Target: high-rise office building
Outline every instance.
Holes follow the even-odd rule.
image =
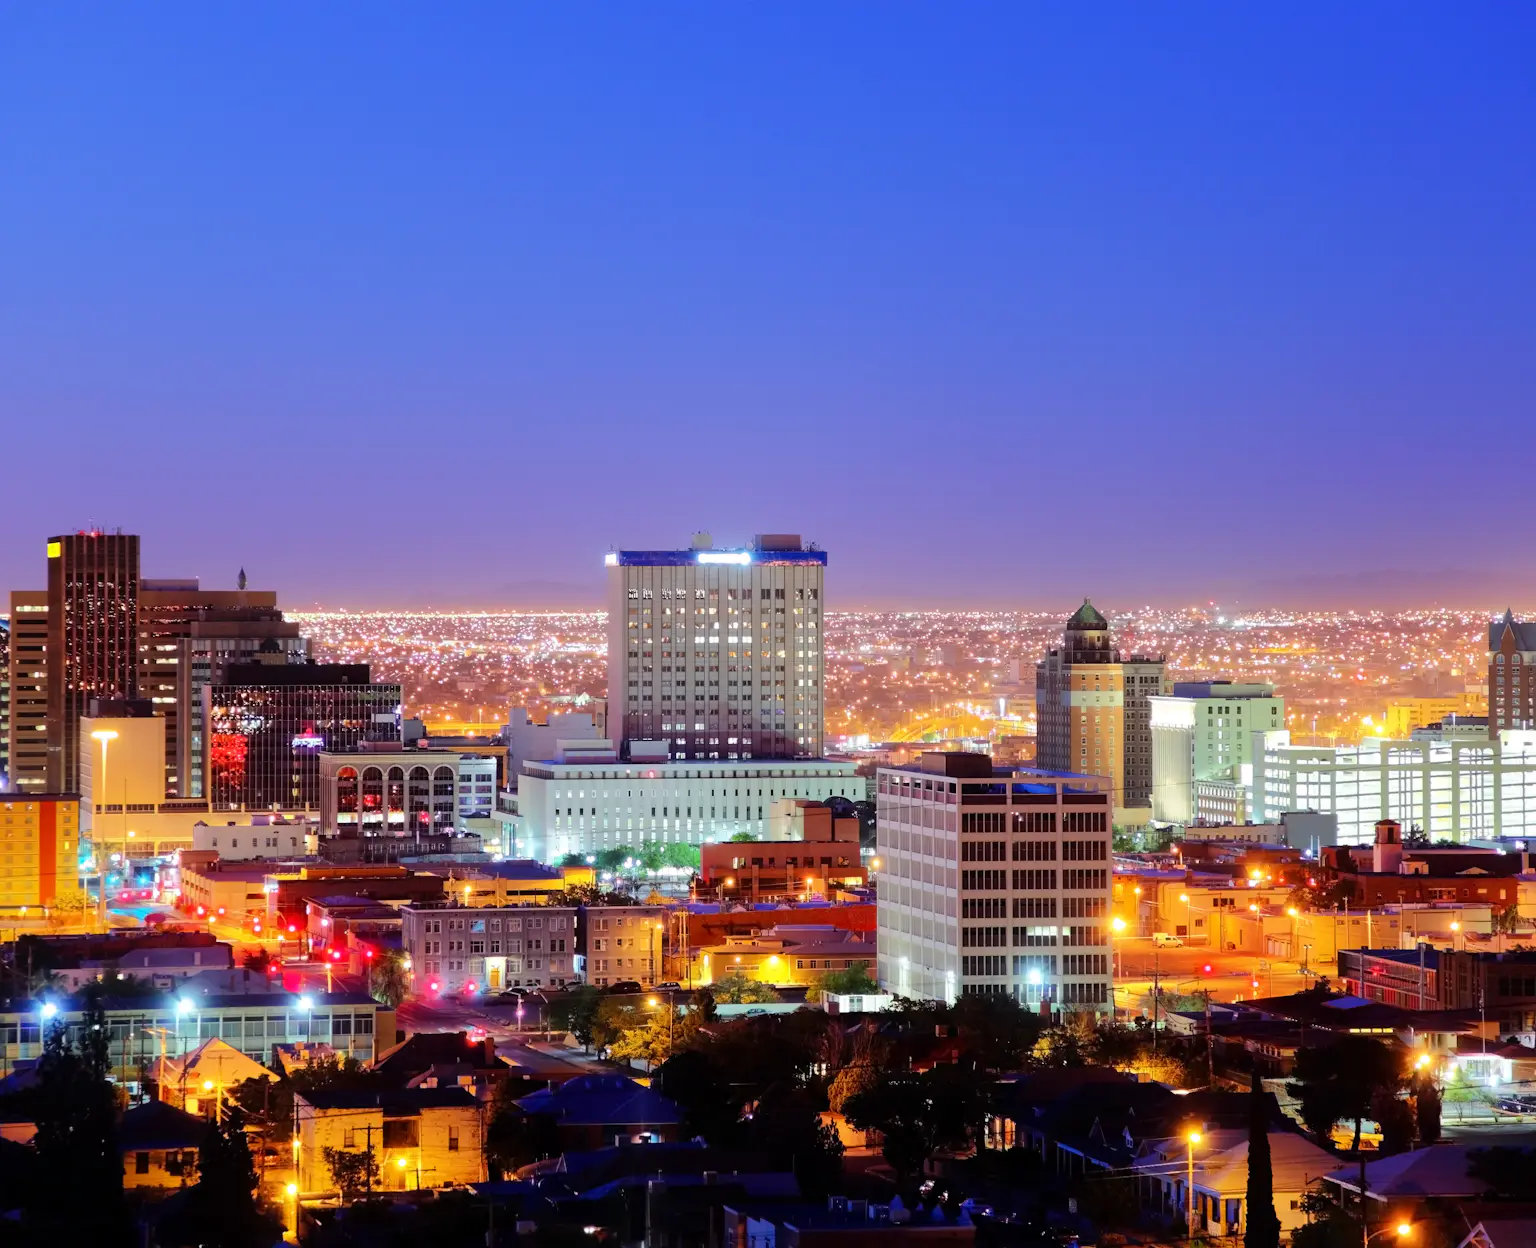
[[[1153,766],[1153,817],[1159,820],[1186,825],[1206,821],[1200,808],[1198,786],[1201,781],[1225,781],[1242,791],[1252,782],[1255,734],[1285,729],[1285,703],[1269,684],[1247,684],[1225,681],[1174,683],[1172,694],[1152,697],[1151,730]]]
[[[48,632],[48,597],[46,591],[12,591],[10,595],[10,642],[7,669],[9,701],[7,709],[8,769],[10,791],[40,793],[47,789],[48,740],[47,735],[48,688],[47,652]]]
[[[9,680],[10,628],[9,620],[0,621],[0,791],[9,790],[9,733],[10,729],[9,698],[10,685]]]
[[[50,538],[47,545],[48,582],[47,699],[47,788],[54,793],[76,793],[79,780],[79,721],[91,699],[129,699],[137,697],[138,652],[139,536],[91,530]]]
[[[373,743],[401,743],[401,685],[372,683],[367,664],[284,663],[276,641],[269,641],[261,662],[226,665],[203,690],[204,720],[207,730],[207,797],[213,809],[316,808],[321,800],[319,754],[358,751]]]
[[[609,734],[619,741],[662,741],[673,760],[815,758],[822,754],[824,669],[823,594],[827,554],[793,535],[758,536],[747,549],[718,549],[701,533],[687,551],[612,551],[605,557],[608,570]]]
[[[963,994],[1006,995],[1046,1012],[1057,1007],[1107,1012],[1111,1009],[1111,794],[1106,779],[994,765],[988,755],[928,752],[916,765],[882,768],[877,772],[878,968],[882,989],[905,996],[951,1000]]]
[[[1134,821],[1149,817],[1152,786],[1151,697],[1166,693],[1166,662],[1163,657],[1123,656],[1113,645],[1107,619],[1086,600],[1067,622],[1062,648],[1049,651],[1036,667],[1037,761],[1042,768],[1104,776],[1110,779],[1118,818]]]
[[[1495,737],[1503,729],[1536,727],[1536,622],[1518,622],[1508,609],[1502,618],[1489,625],[1488,658],[1488,714],[1490,735]]]
[[[300,662],[308,656],[308,641],[299,635],[299,625],[285,621],[274,592],[247,589],[221,590],[201,588],[197,580],[141,580],[139,596],[139,692],[165,719],[165,797],[205,798],[202,689],[212,681],[216,671],[229,664],[251,661],[269,640],[275,643],[286,662]]]

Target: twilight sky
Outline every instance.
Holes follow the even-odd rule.
[[[1304,6],[817,3],[589,5],[99,5],[0,0],[0,448],[0,588],[43,584],[45,535],[94,523],[142,533],[146,572],[228,584],[241,563],[288,605],[567,603],[595,595],[605,548],[681,545],[699,527],[723,540],[798,530],[829,548],[832,604],[981,605],[1283,597],[1305,583],[1347,604],[1406,578],[1430,596],[1536,604],[1532,421],[1536,387],[1536,10],[1528,5],[1373,3]]]

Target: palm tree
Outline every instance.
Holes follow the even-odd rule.
[[[376,960],[369,974],[369,992],[375,999],[393,1008],[397,1008],[408,994],[408,981],[402,954],[391,952]]]

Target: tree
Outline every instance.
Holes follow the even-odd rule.
[[[574,990],[555,1006],[551,1006],[551,1021],[568,1030],[583,1047],[584,1051],[590,1048],[593,1042],[598,1011],[604,1000],[601,990],[591,985],[584,985]]]
[[[729,838],[729,843],[755,843],[758,839],[754,833],[748,832],[737,832]]]
[[[701,851],[699,846],[680,842],[663,845],[663,865],[676,869],[697,871],[701,865]]]
[[[1370,1115],[1377,1092],[1396,1093],[1404,1080],[1400,1059],[1381,1042],[1369,1036],[1345,1035],[1325,1047],[1299,1049],[1295,1064],[1296,1081],[1288,1085],[1288,1092],[1300,1101],[1300,1112],[1307,1127],[1320,1138],[1328,1138],[1336,1121],[1354,1121],[1353,1149],[1358,1151],[1363,1120]]]
[[[780,1083],[767,1089],[752,1108],[750,1116],[744,1123],[743,1142],[748,1149],[766,1154],[793,1171],[805,1196],[813,1200],[822,1200],[841,1185],[843,1147],[834,1128],[824,1123],[806,1094],[794,1086]]]
[[[1373,1095],[1371,1103],[1371,1116],[1378,1123],[1382,1137],[1379,1154],[1385,1156],[1404,1152],[1413,1147],[1415,1132],[1415,1117],[1413,1108],[1392,1089],[1378,1089]]]
[[[65,1026],[55,1022],[48,1030],[39,1064],[34,1117],[37,1129],[32,1143],[37,1159],[38,1182],[32,1194],[31,1211],[43,1220],[56,1223],[70,1237],[64,1242],[89,1242],[92,1237],[110,1239],[122,1215],[122,1164],[117,1145],[117,1094],[109,1079],[109,1035],[99,983],[87,987],[78,1049],[70,1043]]]
[[[859,961],[850,964],[846,969],[824,972],[813,980],[807,998],[822,999],[829,995],[870,994],[879,992],[879,985],[869,973],[869,962]]]
[[[660,1093],[677,1103],[683,1112],[683,1129],[690,1138],[702,1138],[713,1147],[726,1147],[733,1144],[741,1113],[740,1092],[732,1086],[720,1064],[707,1052],[697,1049],[687,1049],[677,1053],[656,1070],[653,1085]]]
[[[857,1129],[882,1133],[882,1154],[895,1173],[898,1188],[907,1191],[928,1160],[941,1151],[963,1149],[970,1140],[973,1127],[985,1118],[986,1089],[979,1075],[958,1066],[944,1065],[922,1073],[887,1073],[871,1086],[851,1096],[845,1104],[845,1117]]]
[[[174,1222],[173,1242],[192,1242],[215,1248],[265,1248],[281,1235],[281,1221],[260,1207],[254,1196],[257,1178],[249,1149],[242,1110],[232,1105],[227,1109],[221,1122],[211,1122],[199,1151],[197,1184],[188,1190],[186,1200]]]
[[[373,1148],[355,1151],[325,1147],[322,1151],[323,1157],[344,1202],[349,1203],[379,1185],[380,1178],[380,1168]]]
[[[1419,1147],[1427,1146],[1438,1142],[1441,1135],[1441,1096],[1432,1078],[1426,1071],[1418,1076],[1415,1103],[1416,1128]]]
[[[698,1020],[691,1014],[664,1010],[650,1012],[636,1025],[627,1027],[609,1048],[609,1056],[614,1060],[624,1061],[645,1060],[648,1071],[668,1060],[673,1052],[686,1046],[698,1028]]]
[[[1516,933],[1520,926],[1520,916],[1518,904],[1511,902],[1506,908],[1493,912],[1491,928],[1493,933],[1501,935],[1511,935]]]
[[[524,1166],[557,1154],[560,1148],[558,1132],[552,1120],[545,1115],[530,1115],[517,1106],[515,1101],[526,1089],[512,1080],[505,1080],[497,1087],[486,1132],[485,1150],[488,1163],[499,1174],[505,1176]]]
[[[1280,1241],[1280,1224],[1274,1208],[1272,1163],[1269,1136],[1269,1096],[1263,1087],[1259,1073],[1256,1068],[1251,1075],[1249,1113],[1248,1175],[1246,1194],[1246,1225],[1243,1248],[1278,1248]]]
[[[408,982],[403,953],[391,950],[384,951],[375,958],[369,972],[368,984],[370,994],[374,999],[396,1009],[406,997],[408,990]]]
[[[266,949],[262,948],[246,954],[242,960],[243,967],[256,973],[264,975],[268,974],[273,964],[273,957]]]
[[[771,985],[752,979],[740,971],[734,971],[716,980],[712,986],[714,997],[717,1002],[733,1004],[767,1003],[779,1001],[779,995]]]

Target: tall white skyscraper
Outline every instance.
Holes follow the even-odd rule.
[[[608,589],[609,732],[617,742],[666,742],[668,757],[677,760],[817,758],[822,752],[824,675],[823,592],[827,553],[803,543],[798,535],[760,535],[745,549],[719,549],[702,533],[686,551],[614,551],[607,554]]]

